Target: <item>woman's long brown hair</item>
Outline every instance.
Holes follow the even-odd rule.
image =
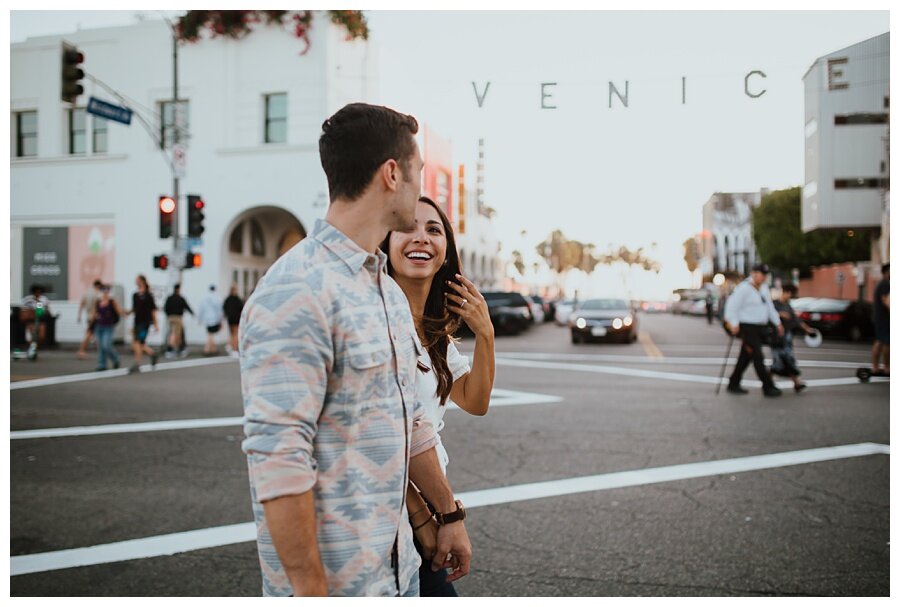
[[[450,291],[446,281],[456,281],[455,274],[461,274],[460,261],[451,224],[447,216],[434,201],[422,195],[418,201],[428,204],[437,211],[442,223],[447,242],[445,262],[434,276],[425,304],[421,325],[424,336],[423,345],[428,352],[437,378],[437,395],[440,399],[440,405],[444,405],[452,389],[453,379],[447,360],[447,352],[452,334],[460,327],[461,319],[458,314],[449,311],[446,307],[444,294]],[[390,262],[389,247],[391,232],[379,247],[388,255],[387,269],[390,276],[394,277],[395,272]]]

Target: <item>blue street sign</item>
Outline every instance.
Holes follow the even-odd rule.
[[[94,97],[90,97],[86,111],[104,118],[125,124],[130,126],[133,110],[123,107],[114,105],[98,99]]]

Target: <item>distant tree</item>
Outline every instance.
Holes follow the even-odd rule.
[[[545,240],[536,246],[536,250],[539,256],[545,260],[552,271],[562,276],[572,269],[578,269],[590,274],[599,261],[593,254],[595,248],[593,244],[585,244],[575,240],[570,240],[564,236],[561,230],[556,229]]]
[[[635,267],[639,267],[646,271],[653,271],[658,274],[661,268],[660,264],[645,255],[643,246],[633,251],[624,246],[621,246],[617,249],[612,249],[607,253],[599,256],[599,262],[607,265],[611,265],[620,262],[625,264],[630,268]]]
[[[310,47],[309,32],[312,26],[314,10],[191,10],[179,18],[176,28],[180,39],[189,42],[199,41],[202,31],[209,31],[212,37],[227,36],[236,39],[240,39],[252,32],[254,24],[263,23],[267,25],[286,27],[293,27],[294,35],[304,41],[305,46],[300,54],[305,54]],[[368,38],[369,31],[366,19],[362,11],[352,10],[328,10],[327,14],[332,22],[343,27],[347,32],[347,39]]]
[[[512,253],[513,263],[514,267],[520,275],[524,276],[525,264],[521,252],[515,249]]]
[[[869,259],[872,233],[866,230],[818,230],[804,234],[801,230],[801,187],[794,187],[789,189],[774,191],[764,196],[759,206],[753,210],[752,223],[754,240],[760,260],[784,272],[797,267],[803,275],[808,275],[810,267],[827,264],[860,261]]]

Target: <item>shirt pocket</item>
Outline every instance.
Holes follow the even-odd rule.
[[[380,344],[376,345],[362,344],[353,344],[348,347],[347,356],[350,367],[356,371],[360,371],[373,370],[382,365],[384,365],[392,358],[392,354],[390,344]]]

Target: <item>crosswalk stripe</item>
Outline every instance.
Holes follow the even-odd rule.
[[[728,474],[732,474],[865,456],[890,454],[890,446],[876,443],[855,444],[693,463],[580,477],[465,492],[456,495],[468,509],[552,497]],[[211,528],[129,540],[94,546],[27,555],[10,556],[10,575],[13,576],[138,559],[158,557],[252,541],[256,540],[256,530],[253,521]]]

